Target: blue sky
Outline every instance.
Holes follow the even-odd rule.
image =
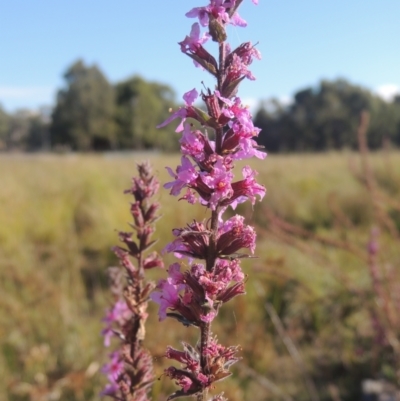
[[[210,86],[214,83],[206,73],[194,67],[190,59],[181,53],[177,44],[188,33],[194,20],[183,16],[192,7],[204,5],[206,0],[169,0],[165,1],[111,0],[0,0],[0,103],[9,112],[23,107],[34,108],[53,104],[57,89],[63,85],[62,74],[71,63],[80,57],[88,64],[96,63],[111,82],[117,82],[137,73],[147,79],[169,84],[176,90],[178,97],[194,87],[201,89],[201,80]],[[333,79],[341,77],[386,95],[400,91],[400,0],[260,0],[257,7],[249,0],[245,0],[239,14],[248,21],[248,28],[230,27],[228,34],[232,48],[245,41],[257,42],[263,58],[251,65],[257,80],[243,83],[239,94],[250,103],[273,96],[282,99],[288,99],[297,90],[316,83],[321,79]],[[209,43],[208,50],[215,52],[215,44]]]

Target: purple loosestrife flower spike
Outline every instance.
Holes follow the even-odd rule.
[[[117,400],[130,401],[147,401],[149,389],[154,379],[152,359],[148,351],[141,346],[145,335],[145,322],[147,318],[147,306],[150,292],[154,289],[154,284],[144,280],[144,270],[156,267],[163,267],[163,263],[156,251],[146,256],[145,251],[155,242],[150,239],[154,229],[153,225],[158,218],[157,212],[159,208],[159,204],[150,200],[157,192],[160,186],[157,180],[151,173],[151,168],[147,162],[137,165],[139,176],[132,179],[132,187],[124,192],[132,195],[134,199],[130,209],[133,220],[132,226],[136,232],[136,240],[132,239],[133,232],[119,232],[119,239],[125,245],[112,247],[123,269],[114,267],[109,269],[109,274],[114,303],[107,311],[103,320],[105,327],[102,331],[105,346],[110,346],[112,338],[118,341],[118,347],[109,356],[109,362],[103,366],[102,371],[107,377],[108,383],[101,394],[109,396]],[[131,258],[136,259],[136,263],[131,262]]]
[[[237,13],[242,0],[209,0],[207,5],[193,8],[185,15],[199,20],[192,25],[191,32],[179,44],[182,52],[189,56],[194,62],[216,78],[217,82],[215,89],[206,88],[199,94],[194,88],[184,95],[185,105],[173,113],[158,127],[162,127],[176,119],[181,119],[176,131],[180,133],[181,163],[175,169],[166,167],[172,180],[163,185],[171,194],[191,203],[199,202],[209,209],[210,217],[202,222],[194,220],[185,227],[172,229],[174,240],[165,247],[165,252],[171,252],[179,259],[188,258],[187,263],[175,262],[169,268],[167,277],[159,282],[156,291],[151,294],[151,299],[159,304],[159,320],[171,317],[186,326],[193,326],[199,329],[200,339],[196,347],[183,343],[183,351],[168,347],[165,356],[181,366],[168,367],[164,374],[173,380],[179,388],[168,400],[183,396],[195,395],[199,401],[204,401],[210,388],[218,381],[230,376],[230,366],[238,360],[236,354],[239,347],[226,347],[220,344],[211,332],[211,323],[217,316],[222,305],[236,296],[245,293],[244,282],[245,278],[240,266],[240,259],[255,253],[256,234],[254,228],[244,223],[244,217],[239,215],[226,219],[224,213],[228,207],[235,208],[237,204],[249,200],[254,205],[257,198],[261,200],[265,194],[265,188],[256,182],[257,172],[246,166],[242,169],[242,179],[235,181],[234,166],[235,161],[256,157],[262,159],[267,155],[257,146],[255,139],[260,131],[253,123],[251,114],[237,95],[240,83],[246,78],[251,80],[255,79],[249,68],[254,58],[261,59],[260,53],[249,41],[232,50],[227,41],[226,24],[246,26],[246,22]],[[218,57],[213,57],[204,47],[209,38],[218,43]],[[205,102],[205,108],[194,106],[198,96]],[[220,401],[226,400],[222,394],[211,400]],[[197,121],[196,128],[190,121]]]

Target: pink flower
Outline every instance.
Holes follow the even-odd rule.
[[[201,177],[203,182],[209,187],[212,191],[211,195],[208,201],[211,209],[215,210],[219,203],[223,200],[232,196],[233,192],[231,184],[233,177],[233,173],[227,170],[221,159],[218,159],[213,168],[212,172],[209,174],[204,173]]]
[[[104,345],[105,347],[109,347],[111,343],[111,338],[116,335],[115,334],[114,331],[110,325],[106,326],[101,332],[101,334],[104,338]]]
[[[195,51],[211,37],[208,33],[203,34],[203,36],[200,36],[200,27],[198,23],[194,23],[196,24],[193,24],[191,30],[190,35],[185,37],[185,39],[181,42],[179,42],[182,52],[188,52],[186,51],[197,52]]]
[[[184,277],[180,270],[180,264],[178,263],[175,263],[171,264],[168,270],[168,280],[173,284],[182,284],[183,280],[184,282]]]
[[[216,316],[216,311],[211,311],[206,314],[203,314],[201,317],[201,319],[203,322],[210,323],[213,321]]]
[[[110,361],[110,362],[104,365],[102,369],[102,372],[107,374],[110,381],[115,381],[118,377],[118,376],[123,370],[123,361],[122,361],[118,352],[114,352],[109,355]]]
[[[103,366],[101,372],[106,374],[109,382],[104,389],[100,395],[114,395],[119,389],[117,381],[119,377],[124,370],[124,363],[121,358],[118,352],[114,352],[109,355],[110,361]]]
[[[196,7],[194,8],[185,14],[187,17],[192,18],[198,18],[201,25],[205,27],[206,26],[208,25],[209,18],[207,8],[205,7]]]
[[[165,251],[168,252],[172,252],[192,258],[205,259],[209,243],[209,236],[205,229],[205,225],[194,220],[193,223],[187,225],[187,228],[173,230],[173,234],[178,238],[166,246]]]
[[[218,253],[221,255],[230,255],[235,253],[242,248],[248,248],[254,254],[255,246],[256,234],[253,227],[243,224],[244,220],[244,217],[239,215],[235,215],[220,226],[219,233],[220,233],[217,244]]]
[[[106,315],[102,321],[106,323],[106,327],[102,330],[101,334],[104,338],[104,344],[106,347],[110,346],[111,338],[116,335],[112,325],[117,324],[118,327],[122,327],[130,318],[132,314],[124,300],[119,300],[114,304],[113,308],[107,310]]]
[[[186,186],[190,185],[197,179],[198,173],[195,168],[190,161],[186,156],[182,156],[181,161],[181,165],[177,167],[175,174],[170,167],[166,168],[169,173],[176,180],[171,182],[164,184],[164,188],[171,189],[170,193],[175,196],[180,194],[181,190]]]
[[[100,396],[113,396],[118,392],[119,388],[119,387],[117,384],[113,383],[112,384],[108,383],[102,391],[101,390]]]
[[[242,27],[248,26],[247,25],[246,21],[241,18],[236,11],[230,18],[227,10],[235,6],[235,0],[229,2],[224,0],[211,0],[209,5],[205,7],[196,7],[191,10],[187,13],[185,15],[190,18],[198,18],[201,25],[206,27],[209,23],[209,19],[210,15],[214,18],[221,24],[230,24]],[[252,0],[254,4],[258,4],[258,0]]]
[[[136,268],[131,261],[129,257],[129,252],[125,249],[122,248],[118,246],[115,246],[110,249],[116,254],[116,255],[119,259],[120,263],[126,270],[130,272],[134,272],[137,270]]]
[[[181,387],[182,387],[184,393],[187,393],[194,388],[197,389],[193,392],[197,392],[201,388],[197,386],[196,385],[191,378],[190,378],[188,373],[182,370],[174,368],[175,367],[171,367],[165,370],[165,374],[175,380],[177,385]]]
[[[181,140],[180,139],[181,146],[181,150],[183,155],[191,156],[194,160],[198,161],[202,161],[205,159],[205,155],[204,151],[206,139],[202,133],[198,130],[194,131],[191,130],[191,126],[189,124],[185,124]]]
[[[198,97],[198,93],[195,89],[190,90],[192,91],[187,92],[182,96],[185,101],[185,106],[180,108],[179,110],[174,113],[162,123],[157,126],[157,128],[161,128],[167,125],[172,121],[177,118],[181,118],[182,119],[175,132],[181,132],[183,129],[183,125],[187,117],[191,116],[192,106],[194,102]]]
[[[255,58],[261,61],[261,54],[259,50],[249,42],[246,42],[241,45],[232,52],[231,55],[237,55],[245,65],[250,65],[252,62],[254,57]]]
[[[173,359],[179,362],[185,366],[185,368],[193,372],[199,371],[200,366],[199,357],[198,353],[193,351],[193,349],[189,350],[189,346],[184,343],[184,351],[180,351],[173,348],[169,346],[167,348],[165,356],[170,359]]]
[[[161,321],[165,319],[167,315],[166,314],[166,310],[169,308],[175,309],[178,305],[179,301],[178,286],[173,284],[166,280],[159,283],[158,288],[162,291],[157,291],[150,294],[150,299],[159,304],[160,305],[159,312],[159,320]]]
[[[123,300],[118,300],[112,308],[107,310],[106,316],[102,320],[108,324],[111,324],[115,322],[119,324],[120,325],[122,325],[131,317],[132,313],[129,309],[125,301]]]
[[[160,256],[155,252],[154,252],[145,258],[143,263],[144,269],[150,269],[155,267],[164,268],[164,263]]]
[[[230,19],[230,23],[235,26],[244,27],[248,26],[247,25],[247,22],[243,19],[240,16],[236,11]]]
[[[257,183],[255,179],[256,171],[252,170],[249,166],[245,166],[242,170],[244,180],[232,183],[233,194],[231,198],[222,204],[224,205],[233,204],[233,207],[237,206],[233,202],[240,202],[245,198],[249,199],[254,206],[257,194],[261,201],[265,195],[266,190],[263,186]]]
[[[196,89],[195,88],[187,92],[183,95],[183,99],[185,100],[187,106],[192,106],[196,99],[197,99],[198,95],[198,93]]]
[[[166,356],[182,364],[182,368],[170,367],[164,371],[181,388],[168,399],[192,395],[204,395],[204,391],[214,383],[230,376],[229,367],[237,361],[237,347],[224,347],[210,337],[210,324],[217,315],[221,306],[234,297],[245,293],[244,277],[239,260],[250,255],[238,252],[243,248],[254,254],[256,238],[254,228],[244,223],[244,217],[239,215],[234,216],[225,221],[223,215],[227,208],[249,199],[253,203],[265,195],[265,188],[255,181],[256,172],[246,165],[242,170],[243,179],[234,182],[234,161],[252,157],[265,158],[255,140],[260,131],[253,123],[251,113],[236,95],[239,85],[244,78],[255,79],[249,68],[254,58],[260,58],[260,52],[248,41],[232,51],[226,40],[226,24],[246,26],[246,22],[237,13],[241,0],[209,0],[206,6],[193,8],[185,15],[191,18],[197,18],[199,22],[192,25],[190,34],[179,44],[183,52],[217,79],[216,90],[206,88],[200,93],[206,109],[193,106],[198,94],[194,89],[184,95],[185,105],[175,112],[159,126],[164,126],[176,118],[180,118],[180,123],[176,131],[182,133],[180,144],[182,156],[181,163],[175,171],[166,167],[173,180],[163,185],[173,195],[185,194],[180,198],[192,203],[197,200],[209,209],[210,217],[201,221],[194,220],[185,227],[173,229],[174,240],[165,247],[166,252],[173,252],[177,258],[189,258],[186,262],[170,264],[167,278],[160,281],[155,292],[149,297],[159,304],[159,314],[160,320],[170,317],[185,325],[199,327],[202,342],[195,346],[184,344],[182,352],[168,346]],[[215,58],[202,46],[210,38],[219,44],[219,56]],[[202,34],[199,26],[208,27],[208,34]],[[194,119],[198,124],[185,123],[188,118]],[[213,401],[223,401],[223,397],[216,396]],[[191,266],[181,273],[181,266]],[[203,260],[203,264],[197,263],[196,259]],[[252,0],[255,5],[259,0]]]
[[[163,267],[163,262],[155,251],[148,256],[144,252],[152,243],[151,236],[154,231],[153,224],[158,217],[156,213],[159,207],[158,202],[152,202],[151,198],[159,188],[159,182],[152,174],[150,165],[146,163],[141,163],[137,165],[139,177],[133,177],[132,187],[124,192],[133,195],[134,200],[131,204],[130,211],[134,221],[130,225],[136,233],[134,241],[132,232],[119,231],[119,238],[124,244],[126,248],[117,246],[113,248],[123,268],[109,268],[109,275],[111,283],[111,289],[115,302],[113,306],[108,310],[104,319],[106,326],[102,331],[105,346],[109,346],[112,337],[117,337],[119,341],[118,350],[110,355],[111,360],[101,370],[107,375],[109,382],[101,394],[110,396],[121,400],[134,399],[138,401],[148,401],[149,386],[153,378],[152,358],[142,347],[144,330],[139,330],[144,324],[148,316],[146,311],[148,296],[154,287],[153,283],[144,281],[144,270],[155,267]],[[130,255],[136,259],[136,266],[130,261]]]
[[[198,7],[194,8],[185,14],[188,18],[198,18],[201,25],[203,26],[207,26],[209,22],[209,15],[211,15],[221,23],[228,23],[230,19],[228,14],[226,10],[227,7],[231,7],[233,3],[227,3],[223,4],[225,0],[211,0],[210,5],[205,7]]]
[[[230,261],[219,259],[218,258],[214,271],[210,272],[206,271],[202,265],[198,264],[193,264],[190,272],[185,272],[185,278],[187,285],[191,287],[193,292],[198,292],[198,288],[193,284],[196,282],[202,287],[209,306],[213,309],[214,301],[228,302],[227,301],[237,295],[244,294],[244,286],[243,282],[244,276],[239,264],[237,260]],[[205,321],[210,318],[212,320],[216,316],[217,309],[211,310],[211,314],[205,318],[203,316],[202,320]],[[231,286],[230,285],[231,281],[236,281],[238,283]]]

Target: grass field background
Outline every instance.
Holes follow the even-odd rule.
[[[361,379],[380,376],[398,384],[398,359],[391,343],[379,337],[379,315],[384,301],[374,289],[366,248],[372,227],[380,227],[379,272],[390,310],[388,317],[400,306],[399,293],[400,243],[395,231],[400,229],[400,210],[396,206],[400,196],[400,152],[389,151],[370,155],[370,161],[380,196],[374,198],[363,178],[359,154],[346,152],[311,155],[268,156],[265,161],[251,161],[251,166],[259,171],[258,181],[268,188],[265,200],[254,208],[244,204],[239,210],[258,231],[257,259],[244,261],[244,270],[248,276],[246,296],[237,298],[221,310],[213,330],[222,342],[230,345],[241,344],[243,359],[234,370],[236,376],[221,383],[216,390],[224,390],[230,400],[238,400],[310,399],[313,385],[320,400],[330,400],[335,393],[343,400],[354,400],[360,390]],[[134,154],[96,155],[0,155],[0,275],[1,281],[0,304],[0,399],[16,401],[67,400],[96,400],[105,380],[99,370],[109,351],[102,346],[101,319],[111,298],[107,288],[106,268],[117,263],[110,249],[117,241],[116,230],[128,230],[130,197],[123,194],[136,170],[136,163],[149,159],[162,184],[169,180],[164,166],[175,167],[179,160],[178,155]],[[157,323],[156,309],[153,304],[147,330],[146,346],[154,354],[157,378],[153,394],[155,400],[163,399],[174,388],[162,375],[165,362],[162,356],[167,345],[179,346],[179,341],[196,341],[197,332],[171,321]],[[162,189],[158,197],[163,215],[157,225],[158,251],[172,239],[171,230],[192,220],[207,218],[206,209],[180,202]],[[285,331],[279,334],[265,307],[266,302],[277,313]],[[292,340],[301,356],[301,362],[292,357],[282,341],[285,336]],[[399,341],[400,324],[394,317],[389,330]],[[150,272],[154,281],[165,273]],[[382,214],[392,222],[386,225]]]

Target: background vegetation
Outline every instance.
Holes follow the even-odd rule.
[[[224,343],[241,344],[243,360],[235,367],[235,379],[220,383],[230,400],[237,401],[245,399],[260,400],[291,399],[350,400],[359,399],[361,379],[383,377],[393,383],[398,383],[399,362],[397,345],[400,332],[398,318],[400,249],[399,245],[400,211],[398,207],[400,174],[400,153],[387,149],[366,159],[365,148],[362,155],[350,152],[303,155],[270,156],[264,161],[254,161],[251,166],[260,172],[259,181],[269,189],[265,201],[253,210],[247,206],[240,210],[258,230],[258,259],[245,261],[248,294],[222,309],[214,330]],[[116,229],[127,229],[129,199],[123,193],[135,171],[135,163],[147,159],[151,160],[162,183],[168,179],[164,166],[175,166],[178,156],[153,153],[121,155],[22,155],[13,153],[0,155],[1,184],[0,189],[0,276],[2,287],[0,294],[0,399],[15,401],[67,400],[72,401],[95,400],[105,380],[99,370],[106,354],[100,334],[102,317],[110,299],[105,272],[107,267],[117,262],[109,247],[117,243]],[[162,376],[164,347],[197,336],[192,328],[177,332],[172,322],[158,323],[154,305],[147,330],[146,346],[154,354],[158,380],[154,386],[154,400],[162,400],[168,392],[168,383]],[[163,209],[156,233],[160,239],[156,246],[159,251],[171,240],[171,228],[182,226],[192,219],[205,217],[204,209],[191,207],[170,197],[163,189],[159,196]],[[367,248],[373,226],[380,229],[373,239],[381,245],[374,255]],[[120,103],[124,105],[124,90],[134,91],[139,81],[132,80],[119,94]],[[155,280],[162,272],[152,272]],[[121,120],[129,116],[121,111]]]
[[[373,149],[381,148],[384,141],[400,145],[400,96],[395,97],[392,102],[387,102],[364,88],[352,84],[343,79],[339,79],[335,81],[322,81],[315,87],[305,88],[297,92],[294,96],[293,103],[285,107],[275,100],[264,101],[255,116],[255,125],[261,127],[262,131],[259,140],[270,152],[293,151],[322,151],[330,149],[354,149],[358,148],[356,135],[359,115],[363,110],[368,111],[371,117],[371,123],[368,128],[367,135],[368,146]]]
[[[81,60],[77,60],[64,73],[65,86],[58,91],[56,104],[38,111],[22,110],[9,114],[0,108],[0,150],[11,151],[35,151],[52,150],[60,152],[78,151],[132,150],[155,149],[173,151],[178,149],[178,141],[172,140],[175,128],[172,124],[158,131],[155,126],[166,119],[170,108],[177,108],[181,99],[177,100],[173,88],[161,83],[149,82],[138,76],[131,77],[121,82],[111,84],[103,73],[96,65],[88,66]],[[367,134],[369,146],[374,149],[381,148],[383,143],[390,143],[400,147],[400,95],[388,102],[368,90],[341,79],[334,81],[321,81],[313,87],[301,88],[294,96],[291,104],[283,104],[275,99],[269,99],[260,103],[255,111],[255,124],[263,129],[258,142],[272,152],[305,151],[321,151],[357,148],[356,130],[358,117],[362,110],[367,110],[372,118]]]
[[[168,118],[170,108],[177,107],[173,89],[166,85],[147,81],[136,75],[114,85],[110,84],[104,74],[96,65],[87,66],[82,60],[78,60],[69,67],[64,74],[65,87],[58,91],[56,105],[38,111],[22,110],[9,114],[0,108],[0,150],[11,151],[35,151],[52,150],[60,152],[73,151],[137,150],[153,148],[170,151],[179,149],[178,142],[170,140],[174,133],[173,126],[157,130],[156,125]]]

